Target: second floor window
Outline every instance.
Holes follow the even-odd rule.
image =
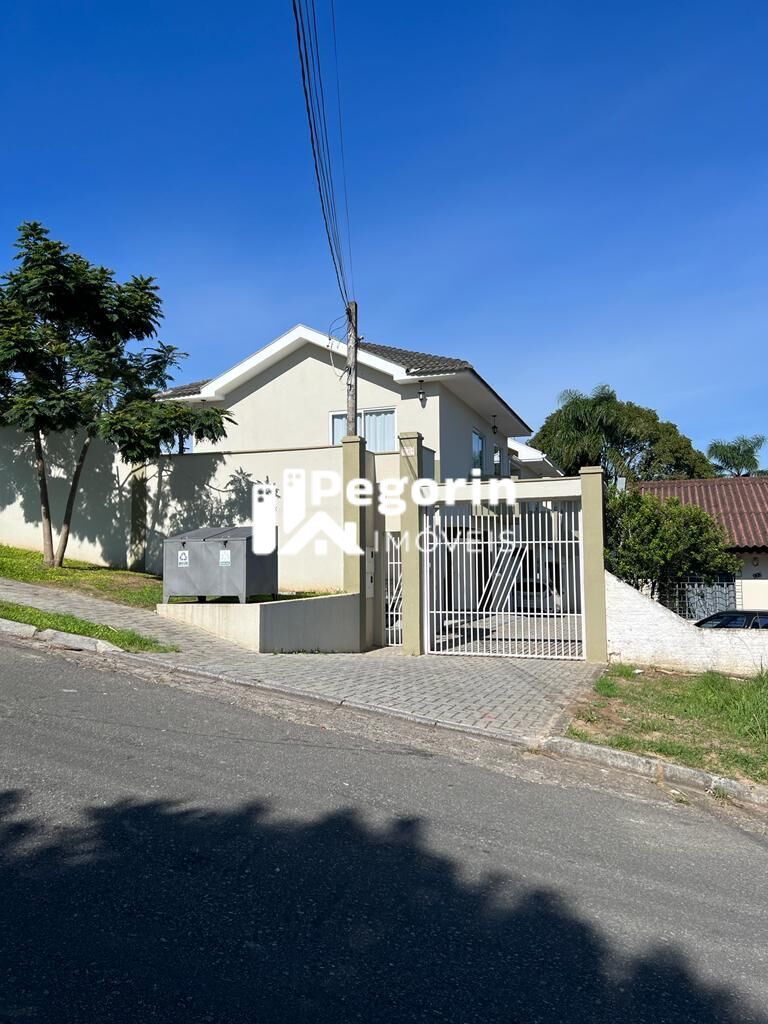
[[[358,411],[358,433],[366,439],[367,450],[374,452],[389,452],[397,450],[395,426],[395,409],[384,409],[382,410],[364,410]],[[333,413],[331,419],[331,443],[335,445],[341,443],[341,439],[346,435],[346,413]]]
[[[478,469],[485,472],[485,437],[477,431],[473,431],[472,436],[472,469]]]

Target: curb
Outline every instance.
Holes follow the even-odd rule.
[[[217,681],[256,689],[302,700],[329,705],[338,709],[342,708],[387,716],[429,727],[464,733],[481,738],[504,742],[512,746],[529,749],[541,747],[542,738],[466,725],[385,706],[358,701],[350,697],[336,698],[266,680],[247,680],[223,673],[216,673],[161,661],[158,656],[120,652],[120,661],[133,661],[146,668],[149,663],[167,670],[206,681]]]
[[[571,759],[586,761],[641,775],[657,782],[666,782],[702,790],[709,793],[717,790],[736,800],[761,806],[768,806],[768,787],[743,783],[729,778],[655,758],[639,755],[569,739],[564,737],[549,737],[540,742],[539,749]]]
[[[514,747],[560,756],[566,759],[584,761],[642,776],[655,782],[665,782],[711,793],[716,790],[738,801],[768,808],[768,787],[753,785],[652,757],[644,756],[574,740],[562,736],[532,737],[460,724],[345,698],[333,698],[271,682],[245,680],[222,673],[214,673],[161,661],[158,656],[119,652],[121,661],[133,661],[144,666],[153,663],[167,670],[209,681],[218,681],[273,692],[281,695],[328,705],[337,708],[344,708],[394,717],[432,728],[437,728],[502,742]]]
[[[106,641],[94,638],[52,629],[41,629],[31,624],[18,622],[14,620],[0,619],[0,634],[22,639],[34,639],[45,643],[51,646],[70,650],[87,651],[102,654],[123,653],[121,648]]]

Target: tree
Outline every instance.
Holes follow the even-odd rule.
[[[616,391],[602,383],[588,395],[570,389],[561,394],[559,408],[549,415],[530,443],[545,452],[567,475],[574,475],[585,465],[602,465],[610,482],[622,477],[630,479],[652,479],[710,477],[714,475],[713,468],[707,459],[673,423],[660,420],[655,410],[617,399]]]
[[[605,512],[606,546],[606,568],[620,578],[635,586],[642,582],[650,582],[654,590],[665,580],[694,576],[711,579],[719,575],[739,572],[741,561],[727,549],[731,540],[720,523],[698,506],[681,504],[677,498],[662,499],[635,490],[623,491],[611,488],[608,493]]]
[[[758,453],[766,441],[766,436],[761,434],[750,436],[740,435],[730,442],[719,440],[715,440],[709,445],[707,453],[714,465],[717,475],[734,477],[760,474]]]
[[[162,315],[159,295],[153,277],[134,276],[124,283],[115,282],[113,271],[90,263],[61,242],[50,239],[47,229],[35,221],[21,224],[16,245],[18,266],[2,277],[0,287],[0,423],[31,435],[40,497],[44,565],[61,566],[65,554],[82,471],[91,444],[96,437],[115,445],[124,462],[142,462],[158,454],[161,446],[184,434],[216,441],[225,436],[225,411],[154,399],[157,392],[165,388],[184,353],[156,339],[152,347],[140,347],[136,344],[155,338]],[[46,434],[71,432],[82,438],[70,482],[57,548],[54,554],[45,444]]]

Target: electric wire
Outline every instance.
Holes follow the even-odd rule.
[[[331,1],[331,18],[336,78],[336,96],[338,112],[339,139],[347,241],[347,251],[352,289],[351,294],[347,276],[338,215],[331,149],[328,136],[328,122],[319,46],[317,14],[315,0],[292,0],[301,74],[314,168],[326,236],[330,250],[338,287],[346,309],[354,290],[349,208],[342,126],[335,10]]]

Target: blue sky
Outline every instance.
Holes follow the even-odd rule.
[[[761,1],[600,2],[395,0],[386,5],[337,0],[355,280],[363,334],[374,341],[470,358],[534,427],[553,408],[560,390],[609,382],[624,397],[654,407],[704,446],[714,436],[767,431],[765,362],[768,285],[768,75],[768,7]],[[162,336],[191,354],[180,376],[189,379],[218,372],[299,321],[324,329],[342,310],[322,229],[309,151],[289,0],[198,2],[5,0],[0,18],[0,102],[5,146],[0,181],[0,252],[7,267],[17,223],[34,217],[91,259],[113,266],[121,276],[150,272],[160,283],[166,315]]]

